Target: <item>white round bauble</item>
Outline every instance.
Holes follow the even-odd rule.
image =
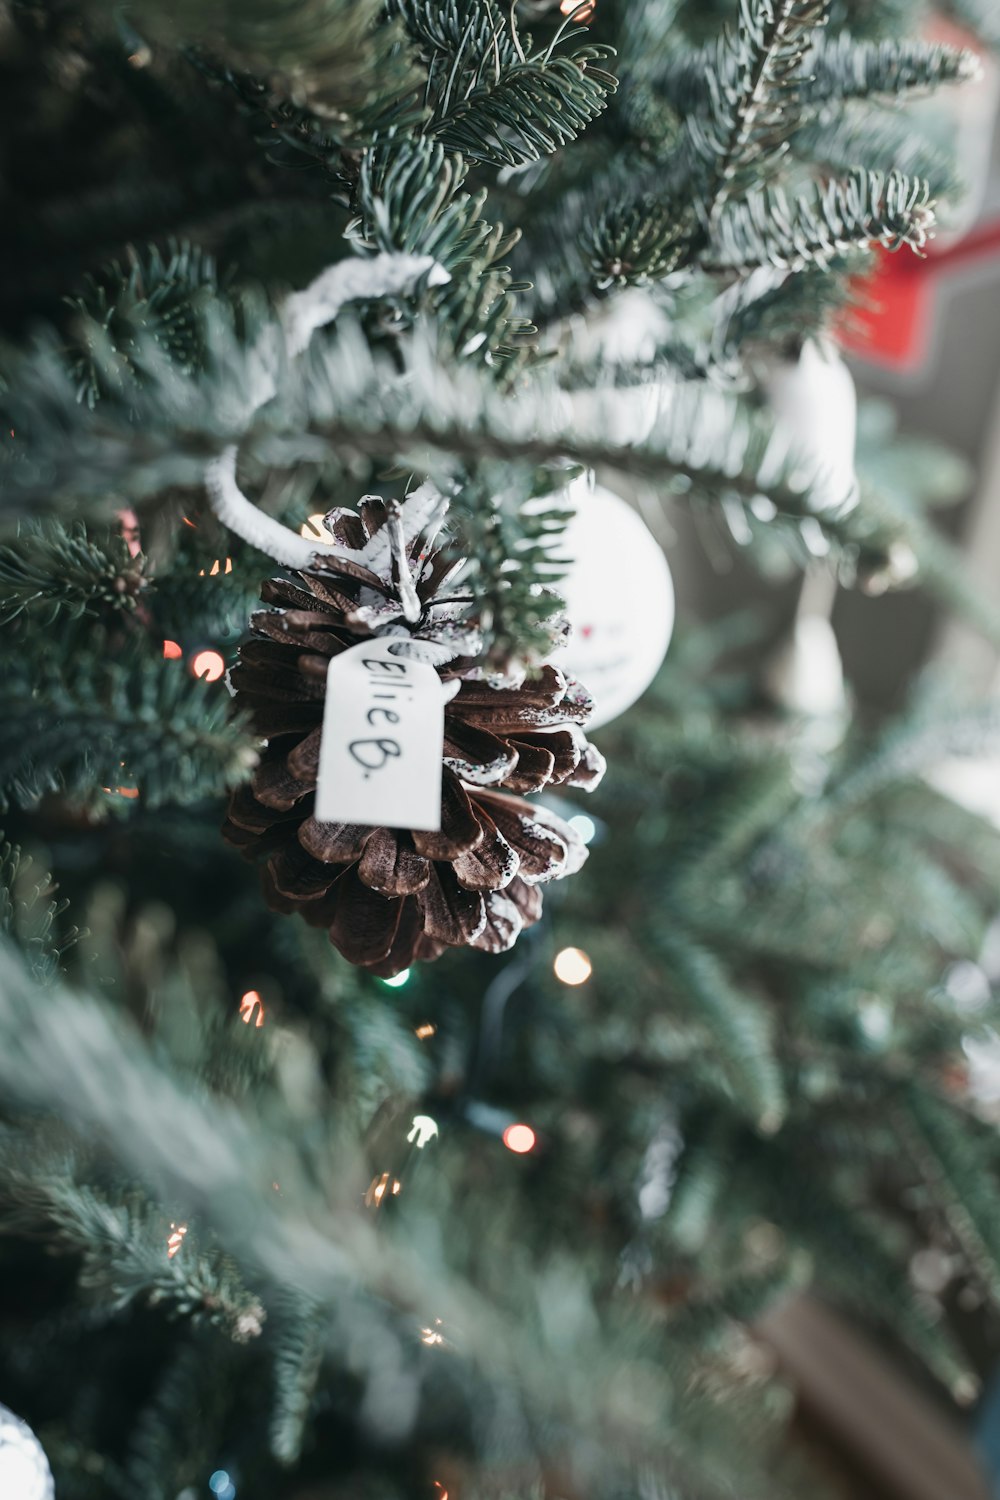
[[[569,569],[557,586],[564,599],[572,633],[567,644],[556,652],[551,661],[578,679],[594,698],[595,709],[586,729],[595,729],[617,717],[643,694],[661,666],[674,628],[675,602],[672,578],[661,547],[635,510],[614,492],[583,477],[568,486],[567,497],[576,510],[558,545],[559,554],[570,559]]]
[[[43,1448],[28,1425],[7,1408],[0,1404],[0,1495],[5,1500],[54,1500],[54,1484],[50,1468]]]

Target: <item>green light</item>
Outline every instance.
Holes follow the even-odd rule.
[[[388,987],[397,988],[406,984],[410,978],[411,970],[405,969],[395,976],[391,978],[384,979],[380,981]]]

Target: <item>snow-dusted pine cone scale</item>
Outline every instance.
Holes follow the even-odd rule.
[[[311,571],[264,583],[263,600],[274,607],[253,616],[254,638],[243,647],[231,679],[240,704],[250,709],[257,731],[268,741],[251,782],[233,794],[224,831],[250,858],[264,857],[263,882],[268,903],[328,929],[331,942],[348,959],[386,978],[453,945],[503,952],[541,913],[540,885],[578,870],[587,849],[564,821],[517,795],[562,785],[592,788],[603,774],[604,761],[582,732],[592,704],[584,691],[550,664],[520,684],[493,685],[478,663],[478,634],[461,601],[451,602],[445,588],[454,568],[430,544],[428,531],[443,513],[439,500],[421,502],[419,492],[395,512],[378,500],[363,500],[359,513],[334,510],[325,524],[345,553],[318,557]],[[317,821],[313,811],[329,660],[374,634],[398,636],[435,665],[444,682],[458,680],[457,692],[446,704],[441,829],[432,833]]]

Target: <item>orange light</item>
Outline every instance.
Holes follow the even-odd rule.
[[[172,1260],[180,1250],[189,1227],[185,1224],[178,1226],[172,1223],[170,1227],[172,1231],[167,1240],[167,1257]]]
[[[185,515],[182,519],[184,524],[193,529],[197,529],[197,524],[188,518]]]
[[[445,1341],[443,1336],[439,1330],[442,1325],[442,1319],[435,1319],[435,1327],[425,1327],[421,1329],[421,1342],[428,1346],[442,1345]]]
[[[179,643],[173,640],[165,639],[163,642],[162,654],[164,659],[171,660],[181,659],[183,655],[183,649]]]
[[[260,994],[255,990],[250,990],[242,996],[239,1008],[241,1018],[248,1026],[253,1019],[256,1010],[256,1019],[254,1023],[256,1029],[260,1029],[264,1024],[264,1006]]]
[[[572,947],[561,950],[556,956],[553,967],[556,977],[563,983],[570,986],[581,985],[589,979],[592,973],[592,964],[588,955],[581,949]]]
[[[419,1025],[415,1030],[415,1035],[418,1039],[423,1040],[427,1039],[436,1034],[436,1026],[430,1022]]]
[[[139,797],[139,792],[138,788],[120,787],[117,790],[117,794],[126,799],[131,800]]]
[[[191,660],[190,666],[192,674],[197,678],[202,678],[210,682],[216,681],[224,674],[225,664],[223,657],[215,650],[203,650],[196,653]]]
[[[516,1154],[525,1154],[531,1152],[535,1146],[537,1141],[536,1133],[529,1125],[522,1123],[517,1123],[508,1126],[503,1133],[503,1142],[508,1149]]]
[[[393,1179],[388,1172],[384,1172],[374,1177],[366,1192],[364,1200],[367,1207],[379,1207],[387,1193],[396,1196],[401,1190],[401,1182],[397,1179]]]
[[[574,21],[584,23],[592,19],[596,8],[596,0],[572,0],[561,0],[560,11],[564,16],[570,16],[574,11],[578,11],[573,17]]]
[[[434,1488],[438,1492],[434,1500],[448,1500],[448,1492],[442,1484],[438,1481],[433,1481]]]

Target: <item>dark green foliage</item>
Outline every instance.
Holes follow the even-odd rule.
[[[205,357],[203,306],[215,296],[219,285],[213,260],[190,245],[178,245],[164,258],[154,246],[142,257],[134,255],[127,269],[111,264],[100,279],[92,278],[85,293],[69,302],[79,318],[74,321],[80,344],[75,360],[80,395],[92,408],[99,396],[111,394],[129,385],[138,373],[134,360],[140,355],[148,359],[153,349],[184,374],[193,374]]]
[[[709,253],[716,265],[742,271],[766,264],[798,271],[810,265],[828,266],[835,257],[876,242],[893,251],[906,246],[919,251],[925,245],[933,218],[927,185],[898,173],[884,175],[859,169],[842,182],[835,181],[789,200],[781,188],[756,190],[726,205],[716,222],[714,247]]]
[[[514,10],[506,11],[494,0],[448,0],[434,8],[422,0],[393,0],[389,11],[399,15],[415,41],[426,70],[424,98],[430,112],[429,130],[448,148],[462,153],[468,159],[506,167],[536,160],[571,141],[604,108],[607,95],[616,87],[615,77],[597,64],[608,59],[610,48],[588,44],[569,47],[570,38],[587,34],[567,22],[548,44],[532,51],[530,40],[521,41]]]
[[[50,637],[45,652],[23,652],[5,666],[5,712],[0,730],[0,780],[6,805],[34,806],[46,793],[60,791],[91,809],[108,807],[121,786],[139,789],[149,805],[201,799],[239,781],[256,759],[252,741],[238,717],[233,717],[220,687],[190,678],[179,661],[165,662],[143,649],[127,648],[109,660],[98,641],[80,651],[79,637]]]
[[[54,624],[59,618],[76,619],[82,615],[134,610],[143,580],[143,559],[132,557],[121,535],[111,535],[95,540],[80,526],[68,529],[57,523],[43,529],[25,524],[15,543],[0,549],[0,624],[8,624],[24,615],[32,626],[44,627]]]

